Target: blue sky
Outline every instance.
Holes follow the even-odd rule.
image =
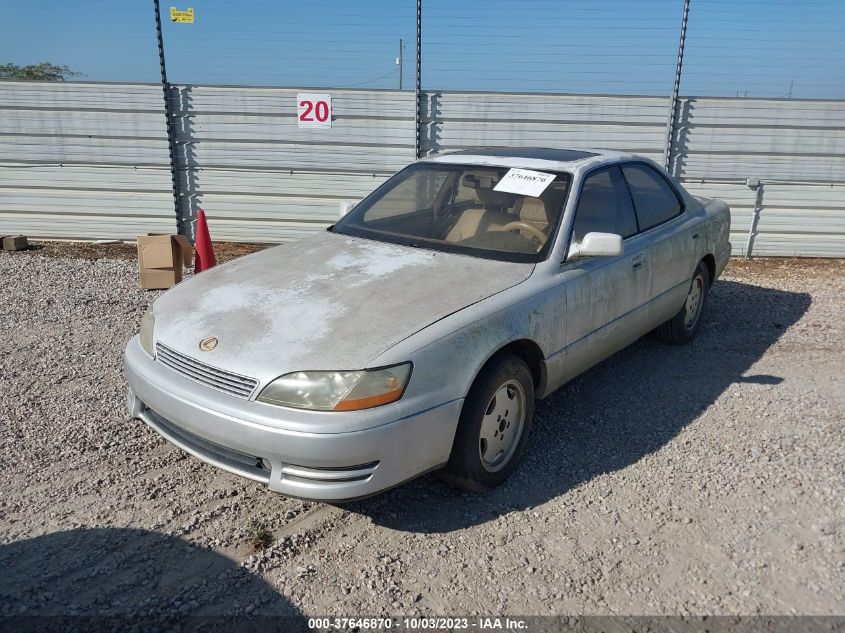
[[[683,0],[423,0],[423,87],[429,89],[575,92],[631,94],[669,94],[672,84]],[[162,2],[169,79],[176,83],[396,88],[400,80],[395,62],[401,37],[405,42],[404,88],[414,88],[415,0],[313,0],[305,2],[254,0],[248,3],[218,0]],[[775,97],[845,98],[845,3],[841,0],[692,0],[681,94]],[[159,79],[152,0],[64,0],[4,0],[0,5],[0,61],[24,64],[46,61],[68,65],[95,81],[155,82]],[[169,7],[194,7],[198,21],[191,25],[169,23]]]

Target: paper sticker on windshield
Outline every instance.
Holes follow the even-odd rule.
[[[555,179],[555,174],[552,174],[530,170],[512,168],[506,174],[497,184],[494,188],[495,191],[505,192],[533,197],[539,197],[546,188]]]

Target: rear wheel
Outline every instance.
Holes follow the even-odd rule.
[[[676,344],[683,344],[689,342],[695,335],[700,327],[702,313],[705,307],[710,283],[710,276],[708,268],[702,260],[698,265],[693,275],[685,302],[677,314],[671,319],[660,325],[655,331],[656,336],[662,340]]]
[[[489,362],[476,379],[464,403],[449,463],[441,475],[446,481],[463,489],[482,493],[497,486],[513,472],[522,457],[533,419],[534,403],[533,377],[525,362],[512,354],[502,354]]]

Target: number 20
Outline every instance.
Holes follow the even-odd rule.
[[[324,122],[328,120],[329,114],[329,105],[324,101],[317,101],[315,105],[311,100],[304,100],[299,103],[299,107],[303,107],[306,109],[299,115],[299,120],[303,122],[310,122],[315,119],[310,115],[313,112],[318,122]]]

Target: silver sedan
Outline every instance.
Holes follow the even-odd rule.
[[[730,214],[725,202],[692,197],[651,160],[616,152],[501,148],[460,152],[423,160],[404,168],[320,234],[242,258],[197,275],[164,294],[143,318],[140,332],[125,348],[129,411],[174,444],[212,465],[267,484],[282,494],[337,502],[372,495],[433,469],[463,488],[482,492],[503,482],[519,464],[531,427],[535,402],[593,365],[651,331],[670,343],[687,343],[699,328],[709,289],[728,262]]]

